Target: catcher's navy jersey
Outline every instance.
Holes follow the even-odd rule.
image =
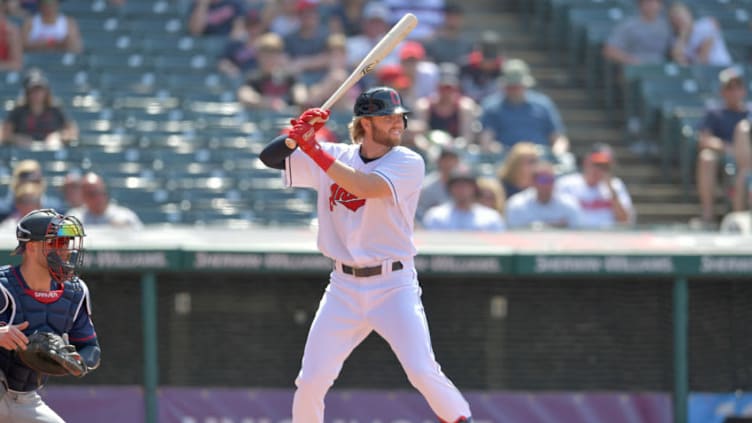
[[[0,321],[2,325],[12,324],[17,325],[26,321],[30,323],[23,332],[28,336],[36,331],[53,332],[60,335],[67,333],[70,341],[79,351],[84,347],[94,347],[98,345],[95,331],[90,318],[90,302],[87,288],[84,282],[77,278],[60,284],[51,281],[51,291],[37,291],[31,290],[21,274],[19,267],[0,267]],[[43,385],[47,377],[36,372],[24,364],[14,352],[0,348],[0,369],[5,375],[10,389],[23,392],[32,391]]]
[[[25,320],[29,320],[29,326],[23,333],[30,334],[38,330],[43,331],[50,331],[60,334],[67,333],[71,344],[77,345],[91,344],[96,341],[96,333],[90,317],[90,302],[87,285],[79,278],[61,284],[51,281],[51,291],[34,291],[29,288],[20,272],[19,266],[0,269],[0,315],[0,327],[8,324],[12,318],[12,324],[19,324]]]

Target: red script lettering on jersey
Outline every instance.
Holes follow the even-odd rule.
[[[333,211],[338,202],[350,210],[354,212],[358,210],[361,207],[365,205],[366,200],[358,198],[335,183],[330,188],[331,194],[329,199],[330,211]]]

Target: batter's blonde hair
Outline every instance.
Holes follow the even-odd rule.
[[[362,125],[361,121],[363,117],[361,116],[355,116],[348,125],[348,128],[351,140],[353,144],[358,144],[362,143],[363,137],[365,136],[365,132]]]

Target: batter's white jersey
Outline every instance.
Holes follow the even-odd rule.
[[[392,190],[392,196],[364,199],[356,197],[341,187],[324,172],[302,151],[296,150],[285,160],[285,186],[314,188],[318,191],[318,247],[325,256],[352,266],[360,267],[376,265],[388,260],[412,259],[417,253],[413,240],[414,219],[426,166],[421,156],[405,147],[397,146],[380,158],[364,163],[359,154],[360,144],[321,143],[321,147],[339,161],[367,174],[373,173],[384,179]]]

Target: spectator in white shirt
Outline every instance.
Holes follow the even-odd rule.
[[[557,191],[571,195],[576,198],[582,210],[580,222],[581,227],[590,228],[608,228],[633,224],[635,220],[635,213],[630,196],[624,183],[617,177],[612,177],[613,152],[610,146],[598,142],[583,160],[581,173],[570,174],[559,179],[556,185]]]
[[[128,208],[112,203],[104,181],[102,177],[92,172],[85,174],[82,181],[82,189],[84,205],[81,207],[74,208],[68,211],[68,215],[77,216],[85,226],[105,226],[135,229],[141,229],[143,224],[135,212]]]
[[[445,146],[441,150],[437,159],[435,168],[432,172],[428,173],[424,179],[418,203],[416,217],[419,221],[428,209],[442,204],[450,200],[450,196],[448,190],[448,180],[452,173],[462,165],[459,152],[455,149],[449,146]]]
[[[695,20],[687,6],[679,1],[671,5],[669,14],[670,22],[674,32],[674,39],[671,53],[673,60],[682,65],[697,65],[730,66],[733,61],[727,47],[720,27],[716,19],[709,17],[705,17]]]
[[[506,221],[509,228],[543,228],[547,227],[562,228],[575,228],[579,226],[581,211],[576,199],[568,194],[554,191],[554,187],[556,176],[552,165],[547,162],[539,162],[536,166],[533,179],[533,186],[510,197],[508,201],[506,212]]]
[[[495,210],[482,205],[478,201],[478,188],[476,176],[468,171],[455,171],[448,180],[448,189],[452,200],[440,205],[429,209],[423,219],[423,225],[426,229],[433,230],[485,231],[493,232],[505,230],[505,224],[500,214]]]

